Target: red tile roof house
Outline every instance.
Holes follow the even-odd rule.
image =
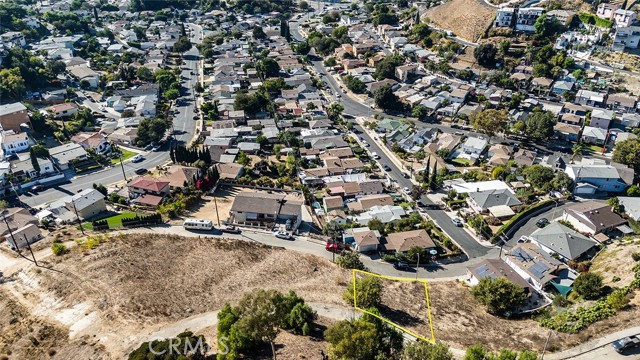
[[[170,190],[170,182],[146,177],[140,177],[133,180],[128,186],[130,197],[134,198],[134,203],[145,206],[156,207],[160,204],[163,198],[169,194]]]
[[[108,147],[108,143],[104,135],[97,133],[79,133],[71,138],[71,141],[80,145],[85,149],[89,148],[94,149],[99,153],[104,152]]]

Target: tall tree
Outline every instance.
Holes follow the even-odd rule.
[[[498,133],[504,131],[507,127],[509,118],[505,110],[486,109],[476,114],[473,120],[473,124],[474,128],[483,132],[488,135],[490,139]]]

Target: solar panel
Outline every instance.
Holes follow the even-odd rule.
[[[524,251],[520,248],[517,248],[513,250],[512,255],[517,258],[524,262],[525,261],[530,261],[534,259],[528,253]]]
[[[529,270],[535,276],[540,279],[544,277],[544,273],[550,269],[545,265],[541,263],[535,263]]]

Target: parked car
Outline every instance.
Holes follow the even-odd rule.
[[[391,171],[391,168],[386,164],[382,164],[383,169],[386,171]]]
[[[410,177],[410,175],[406,173],[403,172],[402,175],[404,178],[409,179]]]
[[[31,192],[34,192],[35,193],[42,190],[42,186],[40,185],[35,185],[31,187]]]
[[[549,220],[546,218],[541,218],[536,222],[536,226],[540,228],[542,228],[549,224]]]
[[[290,240],[294,238],[288,232],[280,231],[276,231],[274,234],[275,238],[276,237],[281,239]]]
[[[242,233],[240,229],[236,227],[231,225],[229,225],[222,227],[221,230],[226,233],[238,234]]]
[[[615,351],[619,353],[623,353],[625,350],[630,348],[637,347],[640,345],[640,339],[636,336],[630,336],[625,338],[614,341],[611,345],[614,349]]]
[[[328,251],[335,253],[339,253],[343,251],[348,249],[348,245],[338,242],[334,242],[336,243],[326,243],[325,248]]]
[[[529,240],[528,236],[524,235],[522,235],[518,240],[517,242],[520,243],[524,243],[529,242]]]
[[[461,219],[457,218],[453,218],[452,221],[453,224],[458,227],[462,227],[463,225],[463,223]]]
[[[371,154],[372,158],[377,160],[381,158],[380,157],[376,152],[372,152]]]
[[[140,162],[144,160],[144,156],[139,154],[135,156],[134,156],[131,161],[135,163]]]
[[[139,168],[135,170],[135,173],[138,175],[142,175],[148,172],[148,170],[144,168]]]
[[[409,194],[411,190],[407,187],[405,187],[404,186],[403,191],[408,194],[408,192]]]
[[[408,263],[403,261],[401,261],[393,264],[393,267],[397,270],[401,270],[406,271],[410,269]]]

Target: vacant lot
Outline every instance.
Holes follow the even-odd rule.
[[[443,4],[430,9],[427,11],[426,15],[432,23],[441,28],[452,31],[456,35],[470,41],[476,41],[484,32],[489,26],[495,15],[495,9],[482,4],[479,0],[450,0]]]
[[[58,347],[58,352],[66,353],[81,339],[88,338],[92,348],[98,348],[103,358],[120,359],[134,347],[154,334],[194,315],[219,310],[227,302],[235,303],[246,291],[256,288],[276,289],[283,292],[293,290],[310,302],[342,307],[341,295],[349,276],[347,272],[318,257],[241,241],[219,240],[136,234],[127,236],[115,236],[93,250],[82,252],[78,249],[60,258],[50,258],[56,271],[37,271],[33,268],[18,273],[13,280],[2,285],[7,301],[14,301],[20,304],[26,316],[14,316],[21,319],[28,318],[29,314],[43,323],[57,324],[51,329],[60,331],[48,347]],[[1,336],[11,354],[24,348],[24,354],[29,354],[42,350],[29,339],[33,331],[14,331],[4,326],[10,321],[1,319],[3,328]],[[288,353],[284,349],[300,349],[292,343],[282,347],[283,359],[299,358],[299,353]],[[215,315],[202,318],[197,328],[203,329],[215,322]],[[71,356],[66,358],[101,358],[97,356]],[[283,339],[293,338],[284,333]],[[185,328],[175,329],[176,334]],[[42,358],[28,356],[20,358]]]
[[[593,264],[591,270],[600,274],[604,277],[604,284],[614,287],[621,287],[628,286],[633,281],[634,275],[632,269],[638,262],[634,261],[632,257],[632,253],[640,253],[640,242],[633,240],[616,240],[616,243],[610,245],[593,260]]]

